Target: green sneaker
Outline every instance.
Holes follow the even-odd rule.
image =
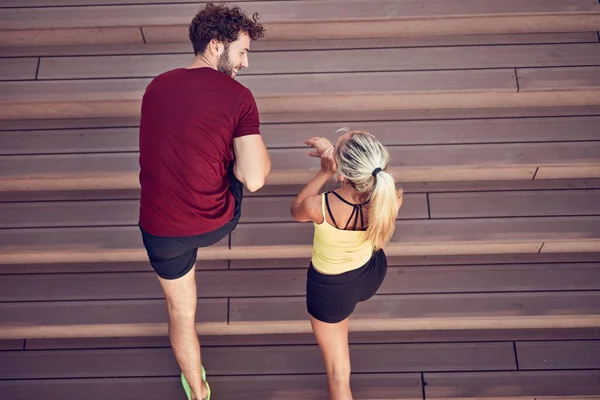
[[[181,373],[181,379],[182,385],[187,396],[188,400],[192,399],[191,395],[192,393],[191,387],[190,387],[188,382],[183,373]],[[205,384],[207,388],[208,393],[206,398],[202,400],[210,400],[211,396],[211,390],[209,385],[206,379],[206,372],[203,366],[202,367],[202,379]]]

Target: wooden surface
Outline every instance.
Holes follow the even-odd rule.
[[[560,342],[512,341],[471,343],[459,342],[431,343],[368,343],[351,345],[353,373],[352,380],[354,395],[361,399],[505,399],[596,398],[600,393],[596,370],[543,369],[535,371],[524,370],[519,363],[524,355],[520,345],[549,349],[553,347],[568,348],[584,342],[571,340]],[[88,346],[63,350],[77,344],[72,340],[54,341],[54,346],[41,351],[26,347],[24,351],[0,353],[14,368],[0,368],[0,393],[9,394],[11,399],[25,399],[29,396],[58,396],[73,400],[84,390],[93,398],[144,398],[157,399],[182,395],[177,376],[178,372],[167,342],[162,341],[144,349],[135,342],[120,348],[108,345],[100,340],[88,340]],[[285,345],[224,347],[208,345],[204,347],[203,355],[213,393],[225,399],[237,399],[241,392],[269,399],[285,398],[294,399],[325,399],[325,379],[319,351],[314,344],[290,346]],[[591,349],[598,347],[596,340],[586,342]]]
[[[270,22],[347,21],[360,20],[367,21],[387,19],[405,19],[419,17],[433,17],[483,15],[495,16],[499,15],[547,13],[564,14],[572,13],[595,14],[600,11],[597,3],[583,0],[550,1],[532,0],[525,1],[509,0],[499,3],[485,4],[476,0],[442,1],[424,7],[418,0],[410,0],[400,3],[384,0],[375,2],[355,1],[351,3],[308,1],[248,2],[243,7],[250,12],[258,12],[266,23]],[[5,30],[26,29],[77,28],[88,26],[101,27],[128,26],[179,25],[188,24],[190,19],[198,10],[198,4],[142,4],[140,5],[58,7],[36,8],[5,8],[0,14],[0,22]],[[88,18],[81,18],[87,14]]]
[[[526,33],[483,35],[458,35],[415,37],[397,37],[370,39],[327,39],[282,41],[274,40],[262,40],[251,43],[251,60],[254,60],[254,55],[259,52],[268,52],[286,50],[321,50],[397,48],[416,47],[421,48],[447,46],[502,45],[518,44],[523,45],[570,43],[598,43],[598,37],[596,32],[563,32],[559,33]],[[32,47],[0,47],[0,57],[41,57],[64,56],[160,54],[194,54],[190,43],[143,43],[141,36],[136,44],[108,44],[101,46],[87,46],[83,45]]]
[[[199,251],[197,326],[213,392],[219,399],[326,400],[323,362],[307,319],[304,294],[312,234],[311,224],[292,223],[288,206],[318,165],[304,155],[303,139],[313,135],[330,137],[341,126],[372,131],[390,149],[394,171],[406,192],[393,241],[387,247],[389,266],[386,279],[375,298],[358,305],[350,323],[354,397],[358,399],[592,400],[600,398],[600,180],[600,51],[600,5],[590,0],[514,0],[490,3],[476,0],[402,1],[243,1],[243,9],[261,12],[270,36],[252,45],[249,67],[239,79],[254,91],[261,111],[262,133],[274,162],[273,182],[257,193],[247,194],[240,226],[215,247]],[[139,101],[149,80],[166,70],[185,66],[192,60],[185,27],[200,5],[192,1],[151,0],[8,0],[0,4],[0,118],[14,119],[0,121],[0,399],[157,399],[184,398],[167,336],[166,308],[157,278],[148,263],[136,224],[139,200],[137,147]]]

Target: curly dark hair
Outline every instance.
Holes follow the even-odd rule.
[[[211,40],[215,39],[227,45],[237,40],[240,32],[247,33],[252,40],[257,40],[265,36],[265,28],[258,21],[259,17],[257,13],[253,14],[251,19],[241,8],[236,6],[230,7],[224,4],[220,4],[208,3],[203,9],[199,11],[192,21],[189,27],[189,38],[193,45],[194,51],[196,55],[203,53]]]

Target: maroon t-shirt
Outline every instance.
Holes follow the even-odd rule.
[[[256,104],[251,91],[225,74],[210,68],[172,70],[157,77],[147,86],[142,103],[139,143],[140,147],[140,181],[141,189],[140,226],[151,235],[170,237],[191,236],[212,231],[222,226],[233,218],[234,200],[229,188],[227,168],[232,158],[233,138],[259,133],[259,118]]]

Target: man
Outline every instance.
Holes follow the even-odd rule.
[[[253,192],[262,187],[270,169],[270,160],[260,133],[257,107],[251,92],[233,79],[241,69],[248,67],[250,41],[264,37],[264,27],[258,23],[256,14],[250,19],[240,8],[209,4],[194,17],[189,29],[189,36],[194,48],[195,58],[191,66],[170,71],[158,76],[149,84],[143,97],[140,130],[140,181],[141,187],[140,228],[149,259],[159,278],[167,303],[169,318],[169,336],[178,363],[182,371],[182,381],[189,399],[207,399],[210,394],[201,360],[199,343],[195,328],[196,300],[195,264],[198,248],[212,245],[227,237],[237,224],[240,217],[243,186]]]

